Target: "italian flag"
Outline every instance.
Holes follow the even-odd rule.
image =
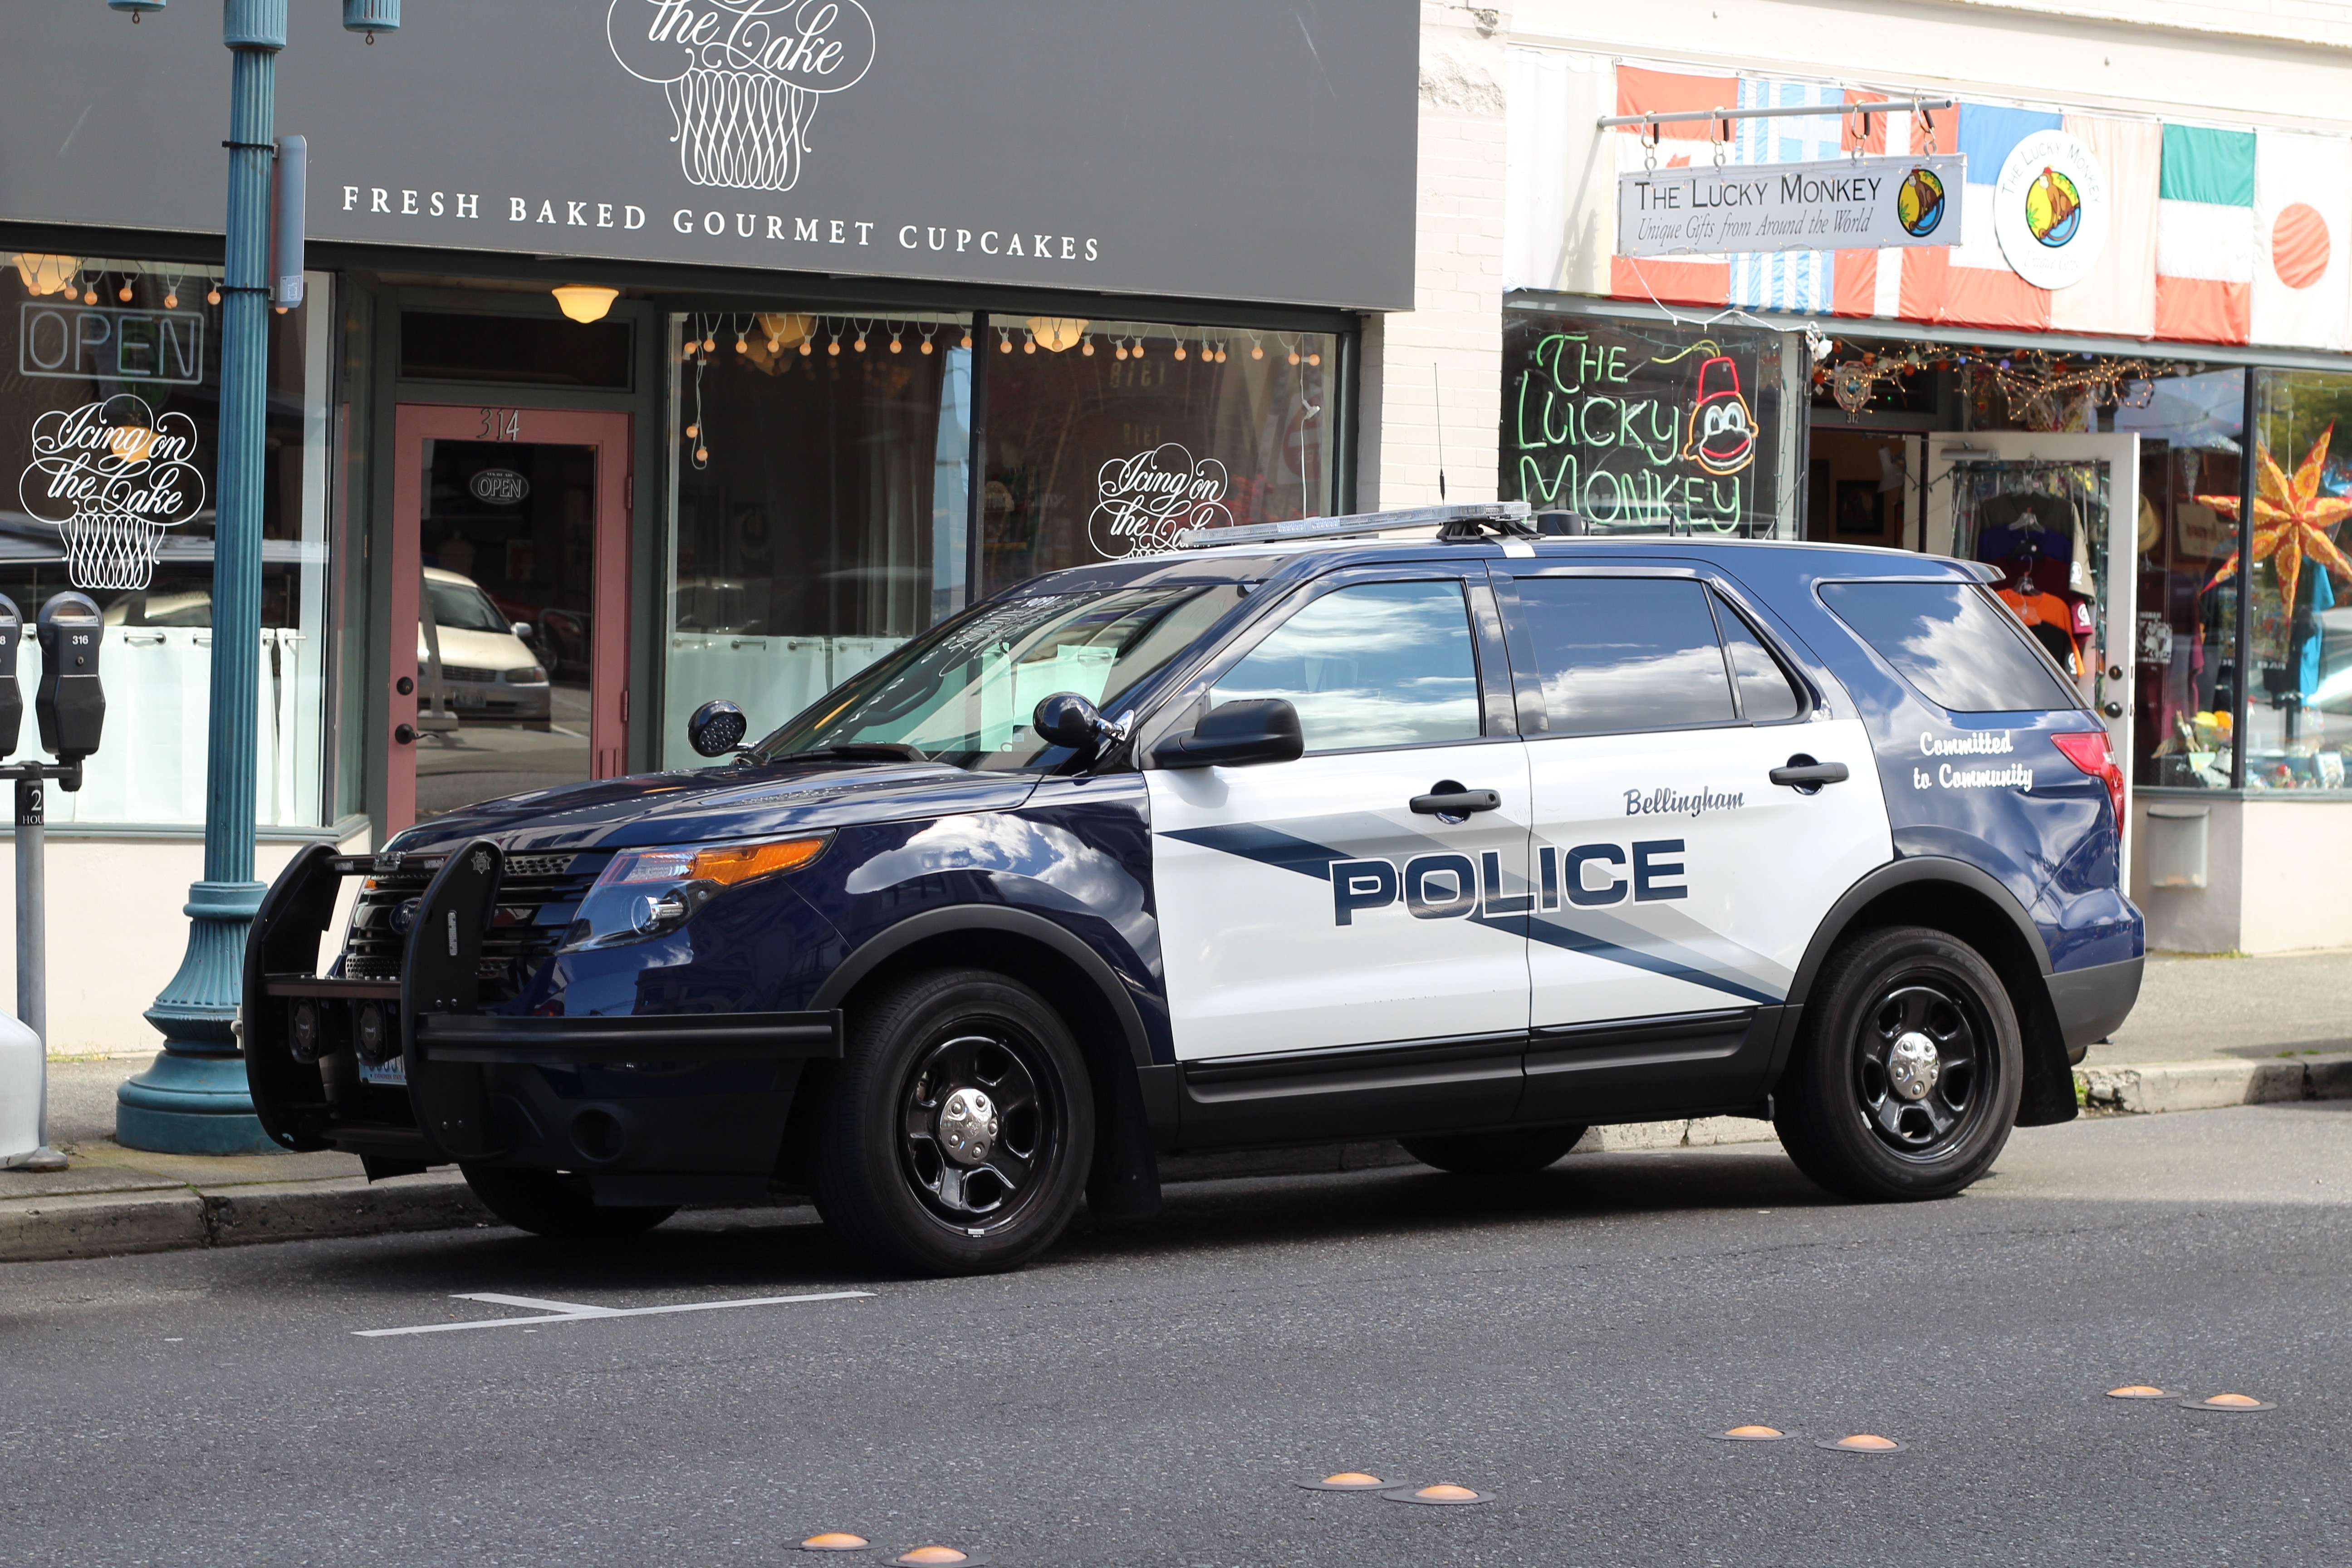
[[[2347,236],[2352,236],[2352,139],[2287,132],[2250,132],[2168,123],[2164,128],[2158,222],[2156,335],[2158,339],[2342,349],[2347,339]]]

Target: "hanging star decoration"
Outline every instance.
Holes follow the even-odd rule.
[[[2293,615],[2305,558],[2352,578],[2352,563],[2326,531],[2352,513],[2352,500],[2320,497],[2319,489],[2334,427],[2332,424],[2321,433],[2290,479],[2264,446],[2260,446],[2252,552],[2255,562],[2272,558],[2284,612]],[[2238,495],[2199,495],[2195,500],[2231,521],[2238,519],[2241,502]],[[2241,563],[2234,550],[2206,585],[2207,592],[2235,574]]]

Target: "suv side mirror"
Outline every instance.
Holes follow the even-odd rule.
[[[1192,731],[1167,736],[1153,749],[1152,761],[1162,768],[1197,768],[1215,765],[1234,766],[1296,760],[1303,754],[1303,731],[1295,707],[1284,699],[1234,700],[1216,706]]]
[[[1097,750],[1112,730],[1093,703],[1076,692],[1060,692],[1041,700],[1033,711],[1032,729],[1038,736],[1055,745],[1083,753]]]
[[[722,700],[707,702],[697,709],[688,721],[687,731],[690,748],[702,757],[714,758],[735,752],[748,732],[748,720],[738,705]]]

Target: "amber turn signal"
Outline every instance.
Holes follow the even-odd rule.
[[[824,836],[757,844],[713,847],[696,852],[688,874],[689,879],[709,881],[726,886],[798,868],[813,861],[827,842]]]

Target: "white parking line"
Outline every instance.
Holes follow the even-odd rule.
[[[688,1303],[631,1309],[618,1309],[492,1293],[458,1294],[451,1299],[533,1309],[536,1315],[446,1322],[425,1325],[352,1331],[359,1337],[384,1337],[526,1325],[530,1326],[596,1319],[668,1314],[806,1302],[870,1298],[876,1293],[852,1289],[847,1291]]]

